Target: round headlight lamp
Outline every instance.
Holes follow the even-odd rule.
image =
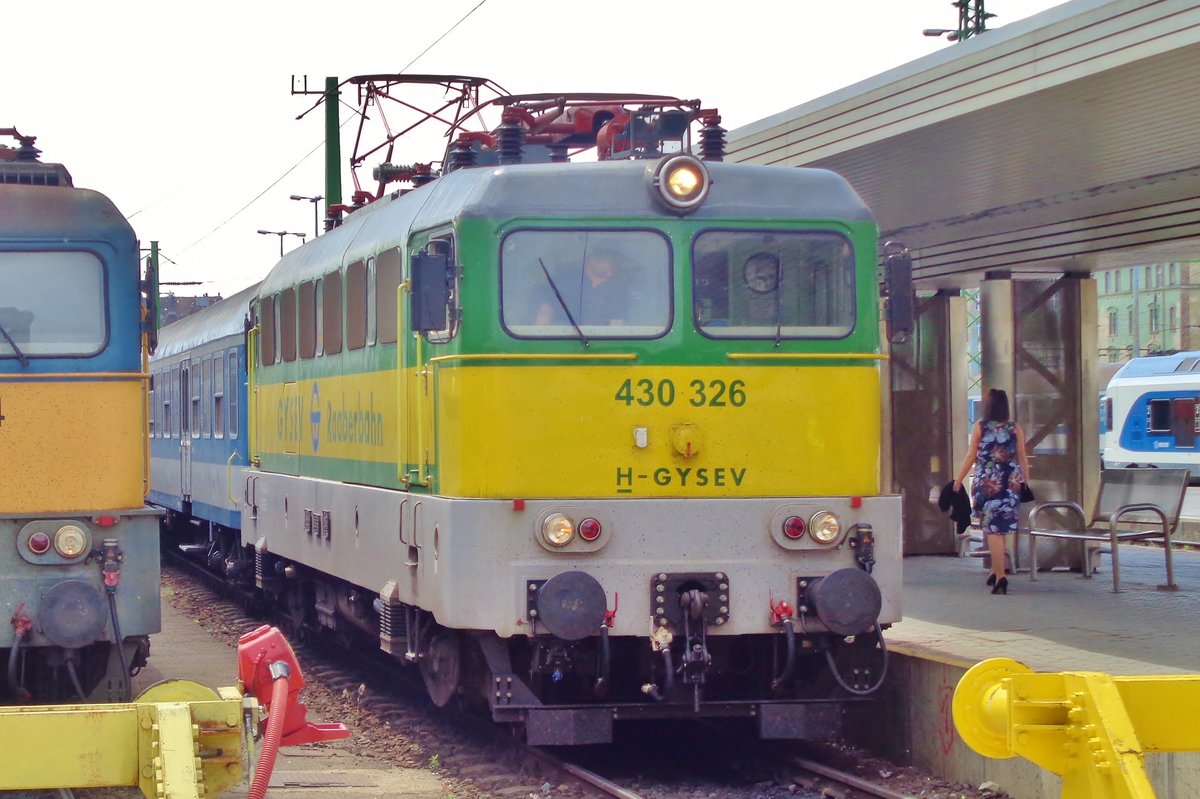
[[[685,154],[677,154],[663,158],[654,169],[651,182],[651,194],[669,210],[676,213],[683,213],[693,210],[706,200],[712,182],[704,163],[693,156]]]
[[[554,513],[547,517],[542,526],[542,535],[546,543],[554,547],[562,547],[571,541],[575,534],[574,525],[566,515],[559,513]]]
[[[54,536],[54,546],[57,553],[66,559],[75,558],[85,553],[87,549],[87,536],[81,528],[75,525],[68,524],[60,527]]]
[[[827,511],[819,511],[811,517],[809,524],[809,533],[813,539],[819,543],[828,544],[837,540],[841,533],[841,523],[834,513]]]

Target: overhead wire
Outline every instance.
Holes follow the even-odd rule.
[[[288,169],[269,185],[225,220],[183,249],[181,253],[186,252],[202,242],[235,219],[298,168],[325,145],[323,140]],[[464,22],[489,0],[481,0],[436,39],[403,67],[400,71],[402,73],[406,71]],[[354,117],[350,116],[339,125],[339,130],[347,125]]]

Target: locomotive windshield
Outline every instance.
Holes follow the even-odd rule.
[[[49,252],[10,252],[0,252],[0,359],[75,356],[90,356],[102,351],[106,338],[104,268],[98,257],[91,253],[75,251]]]
[[[841,338],[851,333],[855,319],[854,255],[848,239],[834,233],[772,231],[721,230],[704,232],[697,237],[693,246],[694,318],[702,334],[715,338],[765,338],[776,339]]]
[[[652,231],[523,230],[510,233],[503,241],[501,255],[501,303],[503,326],[518,338],[655,338],[667,332],[671,322],[670,248],[664,236]]]

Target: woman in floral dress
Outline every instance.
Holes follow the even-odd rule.
[[[972,487],[972,505],[980,516],[980,527],[986,539],[991,561],[991,573],[986,581],[993,594],[1007,593],[1008,583],[1005,573],[1005,537],[1017,530],[1020,486],[1028,480],[1029,469],[1023,433],[1019,425],[1010,420],[1009,404],[1006,391],[991,388],[985,401],[983,419],[974,426],[967,454],[952,487],[957,492],[973,464],[975,471]]]

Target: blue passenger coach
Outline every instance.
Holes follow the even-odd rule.
[[[185,517],[195,524],[208,524],[211,542],[218,540],[221,531],[241,528],[241,502],[238,473],[247,463],[245,321],[250,298],[254,295],[258,284],[163,328],[155,356],[151,359],[151,487],[149,501],[166,509],[168,526]]]

